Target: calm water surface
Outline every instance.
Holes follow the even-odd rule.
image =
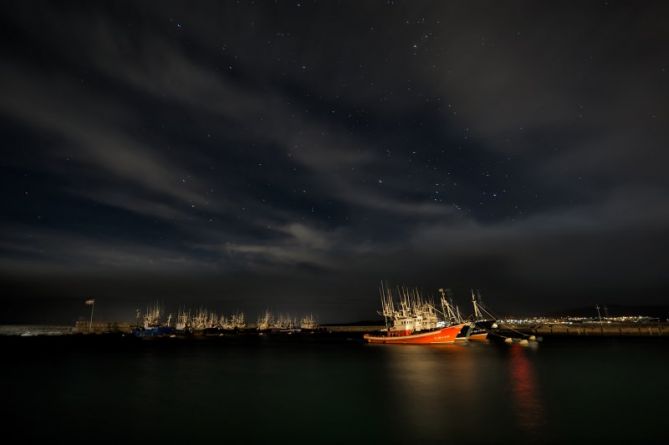
[[[669,340],[546,340],[535,348],[472,343],[442,346],[377,346],[348,341],[254,339],[248,340],[183,340],[145,341],[130,339],[60,338],[1,338],[4,361],[1,373],[5,433],[29,441],[37,439],[75,441],[217,443],[541,443],[669,442]]]

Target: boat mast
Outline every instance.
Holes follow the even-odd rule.
[[[481,320],[482,318],[478,303],[477,304],[476,296],[472,288],[471,292],[472,296],[472,301],[474,312],[475,321],[476,320]]]
[[[390,291],[385,289],[383,281],[381,281],[380,288],[380,293],[382,306],[382,310],[381,314],[384,318],[386,329],[389,329],[390,324],[390,320],[393,314],[394,309],[393,306],[392,295]]]
[[[457,318],[451,306],[446,298],[446,293],[444,289],[440,287],[439,291],[441,295],[440,299],[441,301],[442,308],[444,315],[448,317],[448,321],[452,323],[457,322]]]
[[[455,314],[457,318],[457,321],[458,323],[462,323],[463,321],[459,308],[456,304],[455,307]],[[451,299],[451,304],[453,303]]]

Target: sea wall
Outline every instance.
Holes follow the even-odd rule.
[[[501,325],[500,331],[508,331],[515,330],[526,334],[530,334],[538,336],[586,336],[625,337],[669,337],[669,323],[627,323],[577,324],[545,323],[547,324],[529,325]]]
[[[124,322],[115,322],[95,321],[91,324],[87,321],[77,321],[73,330],[72,333],[93,334],[125,333],[131,333],[133,327],[130,323]]]
[[[329,332],[336,333],[362,333],[373,332],[378,331],[386,327],[382,325],[324,325],[323,328]]]
[[[68,335],[72,333],[73,329],[71,326],[51,325],[0,325],[0,335],[7,336],[45,336]]]

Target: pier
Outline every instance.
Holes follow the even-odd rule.
[[[529,335],[548,337],[552,336],[567,337],[665,337],[669,338],[669,323],[663,322],[658,322],[654,323],[599,323],[579,324],[547,323],[530,325],[522,324],[501,324],[499,330],[502,334],[507,332],[511,333],[514,331]]]

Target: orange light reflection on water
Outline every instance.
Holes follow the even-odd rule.
[[[382,346],[387,354],[388,364],[393,370],[388,374],[394,378],[390,385],[395,407],[401,411],[401,418],[415,429],[431,437],[465,428],[460,419],[465,415],[470,415],[475,406],[474,401],[478,399],[476,380],[476,362],[468,348],[456,344],[435,346],[419,345]]]

